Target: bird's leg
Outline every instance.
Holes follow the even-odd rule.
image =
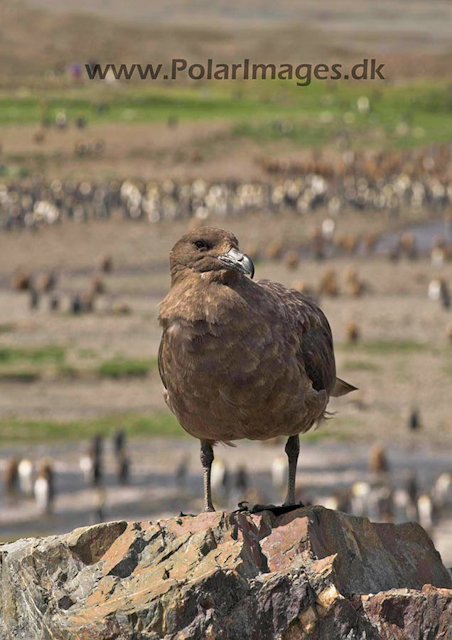
[[[214,457],[213,449],[211,445],[208,441],[201,441],[201,454],[200,456],[203,469],[204,502],[205,502],[204,512],[211,512],[215,511],[212,501],[211,490],[211,468]]]
[[[299,441],[299,435],[288,437],[288,439],[285,447],[285,451],[288,457],[288,489],[285,501],[283,502],[284,506],[295,504],[295,494],[296,472],[300,446]]]

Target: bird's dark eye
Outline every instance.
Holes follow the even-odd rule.
[[[195,241],[194,244],[199,250],[205,249],[209,248],[208,247],[206,242],[202,240],[197,240],[199,241]]]

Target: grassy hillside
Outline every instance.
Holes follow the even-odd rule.
[[[233,135],[264,139],[287,138],[301,145],[326,144],[340,135],[350,134],[352,144],[370,143],[375,146],[410,146],[438,141],[445,142],[452,139],[452,94],[446,81],[421,81],[392,85],[382,81],[364,83],[346,81],[327,84],[318,80],[307,87],[298,87],[294,81],[270,81],[226,83],[212,82],[180,88],[170,85],[153,87],[144,82],[139,85],[123,81],[112,87],[95,81],[64,91],[47,90],[0,94],[0,124],[38,124],[43,121],[53,125],[58,114],[64,112],[71,126],[77,117],[83,116],[88,124],[165,122],[170,116],[180,121],[224,119],[233,122]],[[362,108],[362,97],[368,98],[368,108]]]

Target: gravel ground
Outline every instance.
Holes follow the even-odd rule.
[[[281,262],[258,260],[256,277],[268,277],[289,285],[301,279],[315,286],[326,268],[335,268],[341,294],[334,298],[322,297],[321,304],[330,321],[335,339],[339,375],[360,388],[358,393],[330,402],[334,417],[321,427],[325,440],[316,444],[304,442],[299,465],[299,484],[304,494],[316,501],[326,500],[337,487],[348,486],[366,477],[368,449],[378,441],[386,447],[393,472],[392,483],[402,486],[408,469],[416,469],[421,489],[430,489],[436,475],[451,468],[452,424],[449,405],[452,352],[444,331],[451,320],[450,312],[427,298],[428,283],[436,272],[427,258],[393,264],[381,255],[370,258],[356,256],[320,262],[304,260],[292,271]],[[69,224],[43,231],[36,239],[26,234],[9,235],[0,255],[0,306],[2,310],[0,347],[33,349],[57,344],[65,349],[65,365],[91,370],[110,357],[156,358],[160,334],[157,321],[158,305],[169,285],[167,258],[169,248],[186,227],[182,224],[151,227],[114,222],[81,227]],[[201,475],[196,441],[189,439],[131,440],[132,476],[130,486],[117,487],[112,452],[107,452],[104,518],[150,519],[201,510]],[[126,412],[147,415],[164,409],[161,384],[154,368],[145,379],[105,380],[95,376],[64,380],[46,365],[39,383],[0,383],[0,420],[80,420]],[[79,467],[80,446],[69,443],[62,445],[39,445],[17,449],[19,456],[52,457],[56,471],[57,493],[54,515],[41,519],[32,501],[11,504],[2,497],[0,535],[2,539],[64,531],[93,521],[100,496],[84,483]],[[63,310],[55,315],[48,312],[46,299],[38,311],[29,311],[27,294],[11,291],[9,283],[13,270],[21,266],[36,272],[53,267],[59,275],[58,289],[65,305],[69,296],[86,288],[103,252],[109,249],[116,265],[112,274],[103,276],[108,291],[99,298],[95,313],[74,317]],[[281,497],[272,486],[270,470],[273,459],[284,451],[282,445],[278,448],[243,442],[233,449],[218,447],[217,457],[223,458],[232,472],[241,464],[247,465],[252,489],[246,494],[251,503],[281,501]],[[256,216],[222,225],[233,228],[243,245],[254,240],[262,249],[276,233],[287,247],[304,241],[322,217],[303,220],[282,216],[277,225]],[[452,524],[444,518],[433,535],[447,563],[452,564]],[[367,287],[361,298],[350,297],[345,290],[344,271],[352,265]],[[340,232],[362,232],[368,224],[353,213],[340,219]],[[352,320],[360,327],[362,341],[351,348],[345,340],[346,324]],[[189,472],[181,490],[175,483],[175,470],[184,456],[190,456]],[[407,429],[408,414],[415,405],[420,411],[422,427],[415,435]],[[234,493],[227,501],[217,496],[218,507],[234,508],[243,494]],[[119,301],[130,306],[130,315],[112,315],[111,306]],[[1,454],[2,465],[14,449],[4,442]],[[446,264],[441,271],[447,282],[452,279],[452,263]],[[387,221],[372,220],[377,231],[387,225]]]
[[[105,503],[102,519],[152,520],[177,515],[180,511],[197,514],[202,508],[202,480],[198,446],[195,439],[176,439],[155,438],[134,440],[129,443],[129,453],[131,461],[131,477],[128,486],[118,486],[115,461],[109,441],[105,447]],[[19,537],[60,533],[98,521],[99,492],[86,484],[79,467],[80,446],[72,444],[4,449],[0,459],[0,469],[3,470],[6,458],[12,454],[25,455],[36,461],[43,455],[53,460],[56,477],[56,496],[53,515],[41,517],[31,499],[11,500],[1,494],[0,539],[9,540]],[[299,498],[323,504],[338,490],[348,487],[359,481],[372,481],[372,476],[368,471],[369,445],[331,442],[307,443],[302,438],[297,480]],[[240,500],[248,499],[250,503],[281,504],[283,489],[275,488],[272,482],[271,468],[276,458],[284,460],[283,444],[269,445],[240,441],[235,448],[219,446],[215,450],[216,459],[223,463],[234,480],[238,468],[245,468],[250,482],[247,490],[232,489],[227,497],[218,489],[213,492],[217,508],[234,509]],[[412,447],[387,447],[386,453],[391,472],[389,481],[395,489],[404,487],[408,472],[416,472],[420,491],[430,489],[439,473],[450,470],[452,449],[438,449],[414,442]],[[452,521],[447,517],[441,520],[433,532],[433,538],[447,566],[452,566]],[[177,482],[175,471],[183,460],[187,465],[187,474],[181,484]]]

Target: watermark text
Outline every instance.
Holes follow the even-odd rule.
[[[341,63],[325,64],[289,64],[253,63],[248,58],[239,63],[218,63],[209,58],[203,62],[189,63],[186,59],[171,59],[170,65],[148,63],[148,64],[117,64],[107,63],[103,64],[95,63],[85,64],[86,73],[89,79],[110,80],[129,80],[136,79],[152,81],[159,80],[178,80],[183,78],[197,81],[212,80],[260,80],[273,79],[296,81],[297,86],[309,86],[313,80],[385,80],[383,69],[385,65],[372,58],[365,58],[360,62],[345,68]]]

